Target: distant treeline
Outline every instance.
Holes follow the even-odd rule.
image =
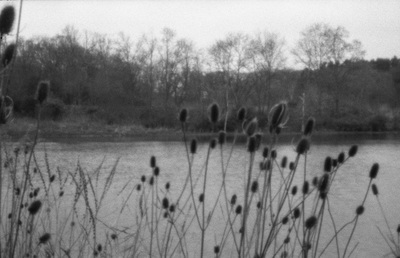
[[[122,34],[115,38],[94,33],[82,33],[68,25],[60,34],[52,37],[39,37],[20,40],[17,57],[8,94],[14,99],[16,115],[33,117],[35,104],[33,98],[38,81],[45,79],[51,81],[51,99],[48,104],[48,118],[57,120],[67,116],[77,115],[103,121],[108,124],[141,124],[147,127],[174,127],[178,126],[176,117],[180,108],[187,107],[190,112],[190,130],[209,131],[206,114],[207,106],[213,102],[219,103],[224,117],[228,117],[228,129],[232,130],[235,125],[234,118],[236,110],[243,106],[249,107],[249,116],[258,116],[261,125],[267,121],[268,111],[273,105],[283,100],[288,102],[291,112],[288,127],[295,131],[301,127],[303,115],[316,117],[320,129],[347,130],[377,130],[398,129],[400,86],[400,71],[399,60],[396,56],[391,59],[380,58],[369,61],[362,59],[365,53],[359,41],[348,41],[349,33],[342,27],[332,27],[326,24],[313,24],[302,32],[294,49],[288,49],[283,38],[277,34],[267,32],[256,35],[232,33],[217,41],[207,49],[197,49],[192,41],[178,38],[173,30],[165,28],[158,37],[145,35],[134,40]],[[286,68],[286,60],[290,55],[305,68],[300,70]]]

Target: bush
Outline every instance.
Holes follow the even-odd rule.
[[[57,99],[49,99],[45,104],[43,107],[42,114],[42,118],[45,119],[50,119],[54,121],[62,119],[66,112],[66,108],[64,103],[61,100]]]
[[[388,129],[387,126],[388,119],[383,115],[382,115],[379,114],[372,117],[369,122],[370,129],[375,132],[381,131],[385,131]]]
[[[154,107],[150,110],[151,109],[146,109],[141,113],[139,118],[141,122],[144,126],[148,128],[165,127],[171,128],[179,126],[178,125],[177,118],[178,110],[176,107],[172,107],[156,106],[158,107]]]
[[[336,131],[350,132],[354,132],[369,131],[369,129],[368,120],[359,116],[357,116],[349,114],[343,117],[331,119],[327,119],[322,122],[322,126],[326,128],[327,129],[332,129]]]
[[[16,112],[20,112],[21,114],[33,117],[35,116],[35,112],[36,102],[33,98],[26,98],[19,102],[16,102],[15,104],[15,108]]]

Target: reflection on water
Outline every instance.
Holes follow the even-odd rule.
[[[89,172],[93,170],[105,159],[103,169],[104,173],[110,170],[117,158],[120,158],[114,181],[109,193],[109,197],[102,208],[102,218],[117,226],[134,226],[134,220],[122,217],[116,212],[143,175],[150,175],[149,159],[153,154],[157,159],[158,165],[161,169],[160,178],[160,185],[171,181],[171,195],[176,196],[180,191],[186,178],[188,165],[184,145],[179,142],[91,142],[70,144],[66,143],[47,142],[38,145],[38,156],[43,155],[44,145],[49,155],[51,166],[66,171],[70,170],[79,162]],[[349,160],[339,171],[335,180],[330,197],[332,212],[338,227],[351,220],[354,216],[356,207],[360,205],[367,189],[369,181],[368,173],[371,166],[374,162],[379,162],[381,167],[378,177],[375,182],[379,188],[381,201],[393,232],[400,221],[398,216],[400,209],[400,178],[399,174],[400,164],[400,141],[398,136],[371,135],[362,139],[353,136],[337,138],[329,136],[321,136],[314,139],[307,161],[307,179],[311,181],[313,177],[322,173],[324,158],[329,155],[335,158],[342,151],[347,152],[349,146],[356,143],[360,145],[357,156]],[[376,228],[386,229],[383,219],[374,196],[369,195],[365,205],[366,211],[361,217],[354,237],[353,244],[358,243],[357,251],[352,257],[381,257],[390,251]],[[243,143],[239,143],[232,153],[226,179],[229,197],[234,193],[238,195],[238,201],[243,200],[243,184],[248,162],[248,154]],[[214,151],[211,156],[208,178],[206,196],[209,204],[217,197],[221,179],[221,160],[219,151]],[[199,147],[194,162],[194,176],[202,172],[208,144],[203,143]],[[214,238],[221,229],[221,218],[215,217],[213,226],[209,228],[208,235],[207,249],[211,251],[215,243]],[[278,160],[284,156],[288,157],[290,162],[294,160],[295,154],[289,140],[285,139],[285,144],[277,146]],[[199,241],[196,232],[188,234],[193,237],[192,250],[197,250]],[[301,187],[303,170],[301,168],[295,178],[294,184]],[[335,254],[335,248],[328,250],[326,257],[330,257]],[[228,149],[224,153],[224,162],[226,162],[229,154]],[[257,153],[256,164],[262,159],[261,154]],[[321,238],[322,243],[327,241],[332,235]],[[326,222],[327,232],[332,227],[330,223]],[[200,187],[196,186],[195,193],[200,194]],[[342,234],[349,234],[348,230]],[[304,165],[303,160],[299,167]]]

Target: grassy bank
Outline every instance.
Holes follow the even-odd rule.
[[[40,129],[40,139],[46,141],[148,141],[182,141],[182,135],[180,129],[166,128],[146,128],[142,126],[133,124],[113,125],[108,125],[102,122],[94,121],[73,119],[69,118],[61,121],[56,121],[48,120],[42,121],[42,125]],[[392,139],[397,139],[400,134],[398,131],[384,131],[378,132],[366,131],[362,132],[338,131],[323,129],[314,133],[314,142],[331,142],[331,136],[336,137],[337,140],[345,142],[351,140],[358,142],[367,139],[383,140]],[[26,136],[34,136],[36,120],[32,118],[18,117],[9,123],[3,126],[3,132],[13,140],[18,140]],[[191,131],[187,133],[191,138],[196,138],[200,141],[207,141],[216,134],[212,133]],[[296,139],[298,132],[296,131],[285,130],[280,136],[280,141],[284,143],[289,143]],[[237,140],[241,142],[246,141],[245,135],[240,135]],[[226,133],[229,140],[233,139],[234,133]],[[267,133],[265,137],[269,137]]]

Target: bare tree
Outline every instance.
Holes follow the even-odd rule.
[[[233,100],[234,108],[238,108],[243,105],[248,101],[249,97],[253,90],[249,75],[252,70],[249,64],[251,53],[249,50],[250,37],[248,35],[240,33],[230,34],[223,40],[219,40],[208,50],[211,58],[211,62],[212,69],[221,72],[223,76],[225,96],[225,104],[227,111],[230,101]]]
[[[178,107],[185,101],[186,97],[190,90],[191,84],[193,84],[191,80],[191,74],[195,67],[197,63],[196,62],[198,54],[197,54],[192,41],[185,39],[181,39],[177,41],[176,46],[177,69],[178,75],[176,83],[175,82],[174,93],[175,103]]]
[[[255,94],[259,112],[264,115],[265,110],[269,110],[272,104],[271,101],[271,85],[276,71],[284,67],[286,60],[283,49],[285,45],[284,39],[280,38],[278,34],[265,31],[262,33],[257,34],[255,38],[251,41],[250,46],[251,55],[256,77],[261,83],[256,84]]]
[[[138,62],[141,64],[144,75],[143,82],[145,87],[144,91],[148,101],[148,108],[152,109],[156,84],[157,80],[157,74],[158,76],[156,61],[157,63],[157,53],[156,51],[158,47],[158,41],[155,37],[143,35],[139,41],[137,45],[138,50],[137,55]]]
[[[335,108],[335,114],[339,114],[340,100],[340,96],[344,90],[350,74],[354,70],[354,66],[349,65],[351,62],[356,63],[355,61],[362,59],[365,53],[362,49],[361,43],[356,40],[348,42],[349,32],[343,27],[339,26],[335,28],[327,24],[319,23],[312,25],[301,32],[301,37],[297,43],[296,47],[292,51],[298,63],[302,64],[308,69],[313,71],[313,80],[318,88],[318,99],[319,113],[321,113],[323,93],[322,88],[324,84],[328,85],[334,96]],[[327,80],[323,78],[323,74],[331,79],[330,86]]]
[[[161,45],[159,50],[160,54],[160,61],[162,68],[163,66],[162,73],[162,82],[163,90],[165,94],[165,98],[164,100],[166,105],[167,105],[172,94],[173,84],[173,78],[174,76],[173,71],[176,65],[176,61],[174,57],[176,45],[175,39],[176,35],[175,31],[169,28],[164,28],[162,31]]]

